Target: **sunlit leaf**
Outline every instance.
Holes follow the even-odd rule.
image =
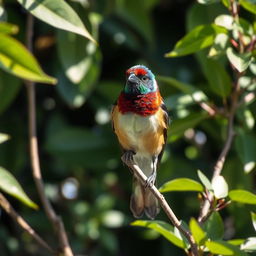
[[[191,179],[185,178],[179,178],[172,180],[163,184],[159,190],[160,190],[160,192],[181,191],[195,191],[202,192],[203,190],[203,186],[198,182]]]
[[[178,237],[174,234],[174,228],[170,225],[164,222],[160,221],[148,221],[138,220],[131,223],[131,225],[135,226],[139,226],[155,230],[156,231],[166,238],[169,241],[175,245],[181,248],[186,248],[186,245],[183,240]]]
[[[251,213],[251,217],[253,226],[256,232],[256,213],[252,212]]]
[[[74,10],[70,6],[66,1],[62,0],[18,0],[21,5],[35,16],[41,20],[57,28],[73,32],[81,35],[85,37],[94,42],[96,41],[94,39],[85,27],[81,20]]]
[[[96,46],[93,42],[89,41],[85,41],[84,38],[78,35],[71,32],[61,31],[63,30],[57,30],[57,47],[58,53],[61,63],[66,75],[71,82],[75,84],[79,84],[83,79],[90,69],[93,64],[95,54],[98,50]],[[92,25],[92,33],[96,34],[98,27],[101,18],[94,14],[90,14],[89,17],[90,22]],[[98,69],[98,66],[93,68]]]
[[[228,35],[221,33],[217,35],[214,41],[214,43],[210,49],[208,55],[209,57],[213,57],[218,56],[225,53],[225,50],[228,44],[229,39]]]
[[[233,27],[233,21],[234,21],[232,16],[224,14],[220,15],[216,17],[214,22],[215,22],[216,25],[224,27],[229,30],[231,30]]]
[[[237,69],[240,73],[246,70],[249,66],[252,60],[252,58],[251,53],[239,54],[234,51],[233,48],[229,47],[227,50],[227,56],[232,65]]]
[[[244,256],[246,255],[244,252],[240,251],[238,247],[228,243],[229,242],[221,241],[206,241],[205,245],[209,250],[211,253],[216,254],[222,255],[224,256],[228,255],[237,256]]]
[[[8,134],[0,133],[0,144],[10,139],[10,136]]]
[[[167,57],[177,57],[193,53],[201,50],[210,46],[214,43],[214,39],[217,34],[222,33],[226,33],[226,29],[222,27],[212,24],[210,25],[201,25],[195,28],[191,31],[179,41],[176,44],[173,50],[165,55]]]
[[[240,5],[245,9],[249,11],[254,14],[256,14],[256,1],[254,0],[239,0]]]
[[[219,175],[215,177],[214,177],[212,181],[212,186],[215,197],[218,199],[227,197],[228,193],[228,185],[223,176]]]
[[[56,83],[56,79],[46,75],[42,70],[36,60],[26,48],[20,43],[16,40],[4,34],[0,34],[0,67],[6,71],[19,77],[24,79],[31,80],[37,82],[48,83],[52,84]]]
[[[245,242],[240,246],[240,249],[247,252],[252,252],[254,251],[255,253],[256,249],[256,237],[250,237],[248,238],[247,238]]]
[[[211,183],[207,177],[199,170],[198,169],[197,173],[200,180],[203,184],[208,190],[212,190],[212,186]]]
[[[219,213],[220,212],[213,212],[205,222],[203,225],[204,230],[206,231],[207,235],[211,240],[215,240],[222,239],[224,234],[224,225],[221,217]]]
[[[198,245],[204,245],[205,242],[207,238],[206,234],[194,218],[191,218],[189,225],[190,230],[195,240]]]
[[[17,33],[19,29],[17,25],[12,24],[5,22],[0,22],[0,33],[7,34],[15,34]]]
[[[240,203],[249,204],[256,204],[256,195],[248,191],[244,190],[232,190],[230,191],[229,192],[229,196],[232,201],[235,201]]]
[[[212,4],[220,1],[218,0],[197,0],[198,3],[203,4]]]
[[[23,203],[32,208],[36,209],[39,207],[32,201],[31,201],[22,188],[18,182],[13,175],[2,167],[0,167],[0,189],[5,192],[21,201]]]

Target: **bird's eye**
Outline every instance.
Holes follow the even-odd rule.
[[[146,82],[150,79],[146,76],[143,76],[142,79],[145,83]]]

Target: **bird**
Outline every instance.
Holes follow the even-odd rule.
[[[130,201],[130,208],[132,213],[135,218],[140,218],[145,214],[150,219],[155,219],[160,210],[158,201],[150,190],[149,186],[155,185],[158,167],[161,160],[167,139],[167,132],[169,121],[168,112],[160,93],[159,88],[154,75],[145,65],[134,65],[126,71],[126,81],[125,85],[112,109],[111,119],[113,128],[123,152],[122,159],[126,159],[124,162],[132,160],[136,163],[147,177],[146,185],[141,183],[134,173],[133,176],[133,192]]]

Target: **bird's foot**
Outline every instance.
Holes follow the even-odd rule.
[[[126,164],[128,166],[132,165],[133,163],[134,165],[134,161],[133,157],[135,154],[135,152],[131,150],[128,150],[130,151],[126,151],[122,156],[121,159],[125,165]]]
[[[156,178],[156,172],[154,171],[147,179],[145,185],[146,189],[147,187],[151,187],[155,184]]]

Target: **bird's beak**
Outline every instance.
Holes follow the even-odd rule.
[[[139,79],[135,74],[131,74],[128,78],[127,82],[131,84],[137,84],[135,85],[139,84]]]

